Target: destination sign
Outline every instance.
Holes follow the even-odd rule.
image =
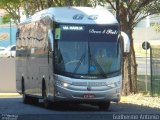
[[[63,27],[62,25],[62,30],[77,31],[83,31],[84,29],[84,27],[82,26],[76,26],[68,25],[64,25]]]

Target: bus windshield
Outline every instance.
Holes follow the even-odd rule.
[[[113,26],[105,25],[62,25],[64,24],[56,26],[55,33],[55,63],[54,61],[55,69],[55,73],[66,76],[82,78],[107,78],[109,74],[114,73],[118,73],[119,75],[121,68],[121,49],[118,38],[119,31],[118,29],[118,25],[111,25]]]

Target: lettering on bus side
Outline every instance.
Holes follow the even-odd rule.
[[[104,34],[117,35],[118,33],[118,31],[116,30],[108,29],[107,31],[106,29],[102,30],[89,29],[89,33],[94,34]]]
[[[87,85],[92,86],[106,86],[108,84],[105,82],[73,82],[72,84],[76,86],[89,86]]]
[[[88,17],[89,20],[94,20],[98,19],[98,15],[91,15],[89,16]]]

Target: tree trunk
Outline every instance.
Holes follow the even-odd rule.
[[[134,49],[134,45],[132,35],[132,31],[130,32],[131,38],[130,36],[131,40],[131,80],[132,84],[131,88],[131,92],[135,94],[137,91],[137,66],[135,53]]]
[[[128,54],[124,54],[124,70],[123,75],[122,90],[122,95],[129,95],[131,92],[131,86],[130,88],[131,84],[130,71],[130,63],[129,65],[130,59],[130,53]]]
[[[41,5],[39,5],[41,10],[45,9],[44,8],[42,0],[39,0],[39,4]],[[37,0],[37,2],[38,2],[38,1]]]
[[[130,38],[131,44],[130,53],[128,53],[124,55],[124,70],[123,74],[124,78],[123,77],[122,91],[122,95],[126,95],[124,96],[134,93],[134,95],[137,91],[137,66],[135,57],[135,53],[134,49],[133,40],[131,36]]]
[[[52,6],[53,4],[53,0],[47,0],[47,6],[48,8]]]
[[[73,1],[71,0],[66,0],[65,5],[69,6],[73,6]]]
[[[122,95],[128,95],[132,93],[136,93],[136,83],[137,79],[136,81],[137,75],[137,67],[136,63],[134,47],[132,33],[133,33],[133,29],[130,26],[130,24],[128,20],[128,15],[126,10],[123,4],[124,3],[120,3],[119,10],[119,14],[120,18],[119,18],[121,22],[120,24],[121,26],[121,30],[126,33],[127,33],[130,39],[130,53],[125,54],[124,57],[124,70],[122,86]]]

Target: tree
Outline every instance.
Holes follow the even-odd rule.
[[[51,6],[86,6],[89,4],[95,5],[93,6],[100,5],[105,6],[106,4],[110,4],[110,5],[117,13],[117,17],[121,26],[121,30],[127,33],[130,38],[130,49],[130,54],[126,54],[124,58],[124,70],[123,91],[122,90],[123,95],[127,95],[131,93],[136,93],[136,88],[137,70],[137,66],[135,56],[134,46],[132,34],[135,26],[143,19],[147,17],[149,15],[160,13],[160,1],[158,0],[1,0],[0,3],[0,8],[2,8],[6,10],[13,18],[18,20],[19,22],[19,15],[18,17],[17,12],[21,6],[22,7],[23,7],[26,12],[27,15],[31,15],[35,13],[37,11],[42,10]]]
[[[3,24],[11,22],[11,18],[10,14],[5,14],[2,18],[2,22]]]
[[[121,26],[121,30],[127,33],[130,38],[130,54],[126,54],[124,58],[124,73],[123,88],[122,93],[123,95],[127,95],[132,93],[136,93],[136,89],[137,71],[137,66],[135,56],[134,46],[132,32],[133,34],[134,27],[143,19],[150,15],[160,13],[160,4],[159,0],[99,0],[98,4],[104,5],[107,3],[109,3],[114,10],[117,11],[117,15]],[[116,5],[114,4],[117,3]]]
[[[20,9],[21,1],[19,0],[0,0],[0,9],[4,9],[11,17],[15,22],[16,23],[20,22],[19,7]]]
[[[20,21],[20,9],[23,8],[24,12],[25,15],[26,13],[26,17],[30,17],[29,16],[34,14],[34,13],[44,9],[48,8],[52,6],[86,6],[89,2],[89,0],[0,0],[0,9],[2,9],[6,10],[7,13],[10,14],[11,18],[16,22],[14,23],[19,23]]]
[[[160,32],[160,24],[159,23],[155,23],[153,24],[152,25],[152,26],[156,32]]]

